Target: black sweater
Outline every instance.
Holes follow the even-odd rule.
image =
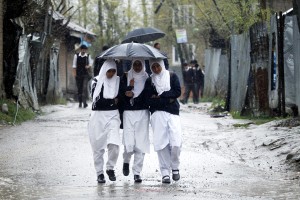
[[[116,98],[112,99],[107,99],[103,98],[103,95],[104,85],[102,85],[101,91],[98,97],[97,96],[97,101],[93,103],[92,108],[92,110],[105,110],[103,111],[112,110],[116,110],[120,107],[118,105],[119,97],[119,93]],[[92,91],[91,89],[92,95],[93,97],[95,89],[96,88],[97,80],[96,78],[92,79],[95,81],[92,86]],[[120,87],[119,90],[120,92]],[[115,100],[118,99],[117,101]]]
[[[130,91],[134,88],[131,86],[127,86],[127,74],[125,74],[121,77],[120,84],[120,98],[122,110],[142,110],[149,109],[149,107],[147,104],[146,97],[147,99],[147,92],[151,86],[149,81],[147,82],[146,80],[145,86],[143,90],[138,97],[133,98],[129,97],[128,98],[125,94],[126,91]]]
[[[150,98],[154,95],[158,95],[158,94],[154,85],[153,83],[151,88],[150,89],[148,95],[147,102],[150,107],[150,111],[152,115],[155,111],[164,111],[175,115],[179,115],[179,110],[180,106],[177,100],[178,96],[179,98],[181,94],[181,88],[178,76],[174,73],[170,72],[170,83],[171,89],[168,91],[163,92],[158,98]],[[147,81],[152,82],[150,77]]]

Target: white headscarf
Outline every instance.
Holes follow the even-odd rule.
[[[104,84],[103,98],[110,99],[112,99],[116,97],[118,93],[119,87],[120,78],[116,75],[118,74],[116,72],[113,77],[109,79],[107,78],[106,73],[109,69],[117,69],[115,61],[109,59],[104,62],[102,66],[98,76],[94,78],[98,79],[97,80],[97,84],[93,95],[93,102],[95,102],[101,91],[102,85]]]
[[[154,84],[156,89],[158,93],[158,95],[161,95],[164,91],[168,91],[171,89],[170,84],[170,75],[169,71],[165,69],[165,66],[163,60],[159,59],[155,60],[150,60],[150,68],[152,72],[151,76],[153,84]],[[155,74],[152,70],[152,66],[154,63],[158,63],[162,68],[162,70],[159,74]]]
[[[134,87],[132,91],[134,94],[134,98],[139,96],[142,91],[143,91],[145,84],[146,81],[148,77],[148,75],[145,69],[145,61],[143,60],[139,60],[137,59],[132,61],[131,69],[128,71],[127,82],[128,87],[131,79],[134,79]],[[142,70],[139,72],[138,73],[134,71],[133,66],[133,65],[135,61],[140,61],[142,64]]]

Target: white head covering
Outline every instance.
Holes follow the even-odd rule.
[[[145,61],[143,60],[137,59],[132,61],[131,69],[128,72],[127,80],[127,84],[129,87],[130,80],[133,79],[134,79],[134,87],[132,91],[134,94],[134,98],[140,95],[140,94],[143,90],[145,85],[145,83],[148,77],[148,75],[145,69]],[[134,71],[133,66],[133,65],[135,61],[140,61],[142,64],[142,70],[139,72],[138,73]]]
[[[170,84],[170,75],[169,71],[165,69],[165,66],[163,60],[159,59],[155,60],[150,60],[150,68],[152,72],[151,76],[153,84],[154,84],[156,89],[158,93],[158,95],[161,95],[164,91],[168,91],[171,89]],[[154,63],[158,63],[162,68],[162,70],[159,74],[155,74],[152,70],[152,66]]]
[[[104,62],[102,66],[98,76],[94,78],[98,79],[97,80],[97,84],[93,95],[93,102],[95,102],[101,91],[102,86],[104,83],[104,86],[103,97],[107,99],[112,99],[116,97],[118,93],[119,87],[120,78],[116,75],[118,73],[115,73],[113,77],[109,79],[107,78],[106,73],[109,69],[115,69],[117,70],[116,64],[114,60],[109,59]]]

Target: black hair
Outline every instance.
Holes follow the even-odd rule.
[[[83,44],[83,45],[80,46],[80,49],[88,49],[88,47],[87,46]]]

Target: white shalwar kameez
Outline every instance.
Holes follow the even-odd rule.
[[[151,124],[153,131],[153,140],[154,150],[157,152],[160,165],[161,176],[165,176],[170,174],[170,168],[178,170],[180,162],[179,160],[181,149],[182,142],[181,133],[181,124],[179,115],[175,115],[164,111],[155,111],[151,117]]]
[[[113,110],[99,110],[98,111],[96,107],[92,112],[88,126],[88,130],[90,141],[92,147],[95,167],[97,175],[104,174],[103,166],[104,164],[104,160],[103,156],[107,147],[108,151],[108,159],[106,165],[106,170],[113,170],[116,164],[118,158],[119,152],[119,147],[121,144],[121,139],[119,131],[121,122],[119,112],[117,109]],[[104,85],[103,98],[108,99],[113,99],[117,96],[119,88],[119,77],[115,74],[112,78],[108,79],[106,76],[106,72],[110,69],[116,69],[116,63],[112,60],[106,60],[103,65],[97,77],[94,77],[98,80],[92,97],[93,99],[93,107],[99,99],[102,86]]]
[[[136,110],[132,111],[127,109],[123,114],[123,143],[125,147],[125,150],[123,154],[124,163],[130,163],[131,156],[134,154],[134,161],[132,169],[134,175],[139,175],[142,170],[144,158],[145,153],[150,153],[149,128],[149,121],[150,115],[148,110]]]
[[[104,161],[103,156],[107,147],[108,149],[108,159],[106,165],[107,170],[113,169],[116,164],[118,158],[119,152],[119,147],[121,144],[121,140],[119,132],[120,123],[121,123],[119,114],[119,110],[114,110],[110,111],[92,111],[88,127],[89,137],[93,152],[94,162],[95,167],[97,174],[97,176],[104,173],[103,169]]]
[[[181,124],[179,115],[172,114],[165,111],[161,111],[157,110],[151,116],[151,124],[153,132],[153,140],[154,150],[157,152],[160,166],[160,169],[162,177],[169,176],[171,170],[179,170],[180,161],[179,161],[182,143],[181,132]],[[158,63],[162,69],[160,73],[158,74],[153,73],[152,69],[151,79],[159,95],[166,91],[168,91],[171,89],[170,80],[170,73],[165,68],[164,64],[162,60],[152,60],[150,64],[150,69],[154,63]]]
[[[134,175],[139,175],[142,170],[145,153],[150,153],[149,126],[150,114],[148,109],[144,110],[125,110],[123,114],[123,142],[125,149],[123,155],[124,163],[130,163],[131,156],[134,155],[134,160],[132,168]],[[134,98],[140,95],[144,88],[148,75],[145,70],[145,60],[139,60],[142,65],[142,70],[139,72],[134,72],[133,65],[136,60],[133,60],[131,68],[128,72],[127,83],[128,87],[131,79],[134,79],[134,87],[132,91],[134,94],[133,98]]]

